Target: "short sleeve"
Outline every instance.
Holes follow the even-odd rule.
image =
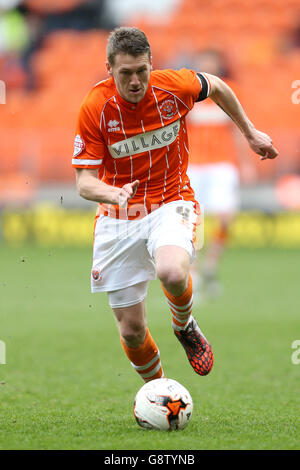
[[[84,102],[81,106],[77,121],[74,144],[74,151],[72,161],[72,166],[76,168],[97,169],[101,168],[105,151],[105,144],[99,125],[97,125],[97,120],[99,121],[97,114],[93,112],[92,103]]]
[[[164,89],[169,90],[181,100],[188,109],[192,109],[196,101],[198,101],[201,94],[201,92],[203,97],[203,86],[202,82],[200,78],[196,72],[189,69],[183,68],[179,70],[166,69],[166,70],[157,72],[155,77],[159,85]]]
[[[187,69],[183,68],[177,72],[178,74],[178,83],[181,89],[180,91],[183,97],[183,99],[191,109],[196,101],[197,101],[202,89],[202,85],[196,72],[192,70]]]

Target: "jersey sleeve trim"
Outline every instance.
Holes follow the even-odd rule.
[[[97,159],[99,160],[93,159],[74,159],[73,157],[72,161],[72,165],[76,166],[77,167],[81,167],[90,166],[97,167],[102,164],[103,160],[104,159]]]
[[[205,100],[210,94],[211,88],[211,87],[210,83],[208,79],[205,75],[201,73],[197,73],[197,76],[201,84],[201,91],[197,100],[196,99],[197,102]]]

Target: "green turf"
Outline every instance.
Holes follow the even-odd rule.
[[[143,430],[137,426],[132,413],[133,399],[142,382],[132,369],[121,348],[115,322],[110,312],[105,294],[91,295],[89,289],[90,249],[15,247],[0,246],[0,339],[6,343],[7,365],[0,365],[0,449],[267,449],[299,449],[299,411],[300,365],[291,364],[292,342],[300,337],[299,308],[299,277],[300,251],[232,249],[226,253],[222,267],[225,292],[221,298],[196,309],[194,315],[215,349],[215,367],[208,377],[198,377],[189,366],[183,350],[172,333],[169,314],[158,282],[150,284],[147,303],[149,327],[159,346],[166,375],[183,383],[191,392],[194,402],[194,414],[188,427],[183,431],[170,433]]]

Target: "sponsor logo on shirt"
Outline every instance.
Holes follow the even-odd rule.
[[[108,132],[115,132],[120,131],[119,122],[116,120],[110,120],[108,123]]]
[[[180,129],[180,120],[177,121],[153,131],[139,134],[127,139],[120,141],[108,146],[109,151],[112,157],[116,159],[157,149],[170,145],[176,140]]]
[[[84,140],[83,140],[79,134],[77,135],[76,136],[74,142],[74,151],[73,156],[75,157],[77,156],[84,150],[85,146]]]

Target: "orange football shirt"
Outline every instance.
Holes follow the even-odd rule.
[[[144,216],[164,204],[176,200],[196,201],[186,172],[188,163],[189,149],[185,117],[198,99],[204,100],[209,93],[209,84],[205,90],[198,75],[192,70],[182,69],[178,71],[172,70],[158,70],[151,72],[148,89],[143,99],[137,104],[127,102],[118,93],[112,77],[95,85],[86,96],[80,108],[77,125],[72,166],[76,168],[98,169],[100,179],[107,184],[119,187],[138,179],[140,184],[136,193],[125,208],[110,204],[99,203],[99,212],[108,216],[125,219],[133,219]]]

